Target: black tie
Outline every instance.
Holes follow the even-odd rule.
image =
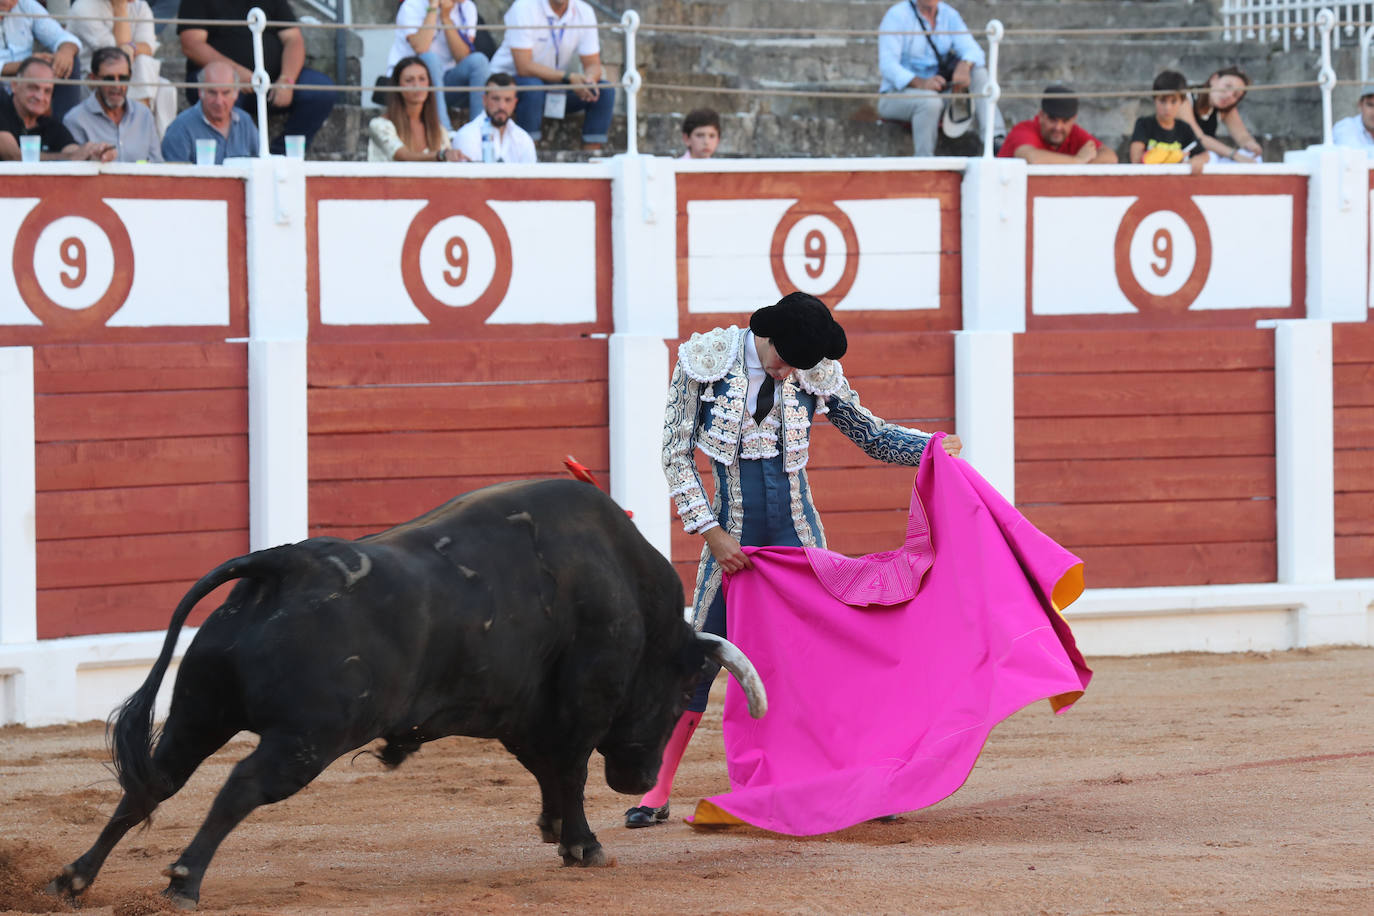
[[[774,378],[770,375],[766,375],[758,391],[756,406],[753,416],[756,424],[760,424],[772,409],[774,398]]]

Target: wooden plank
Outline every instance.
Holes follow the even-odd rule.
[[[242,343],[196,343],[150,344],[122,343],[112,344],[41,345],[34,348],[34,382],[36,394],[169,390],[196,390],[245,387],[247,376],[247,345]]]
[[[56,540],[40,542],[37,553],[37,582],[40,589],[174,581],[192,582],[225,560],[247,553],[249,548],[248,530],[236,530]]]
[[[1268,458],[1232,457],[1180,457],[1167,459],[1047,461],[1017,461],[1015,465],[1017,503],[1023,508],[1035,504],[1137,502],[1149,502],[1162,500],[1274,498],[1276,477],[1274,461]]]
[[[214,436],[246,433],[248,425],[248,394],[246,388],[193,391],[149,391],[126,393],[79,393],[35,396],[35,438],[37,442],[147,438],[162,436]]]
[[[604,381],[608,376],[608,345],[604,338],[536,338],[527,340],[460,340],[356,343],[311,343],[308,353],[308,374],[311,387],[340,387],[370,385],[552,381]]]
[[[1272,371],[1252,369],[1220,372],[1145,372],[1087,373],[1075,375],[1016,375],[1014,388],[1016,418],[1075,416],[1128,416],[1182,414],[1203,415],[1243,413],[1272,413],[1274,409],[1274,380]]]
[[[1345,323],[1339,322],[1333,324],[1333,362],[1337,364],[1348,363],[1374,363],[1374,323],[1367,322],[1355,323]]]
[[[954,376],[954,336],[947,332],[873,332],[855,331],[847,317],[841,312],[840,319],[847,332],[848,351],[841,361],[846,377],[852,380],[861,380],[873,377]],[[686,338],[667,341],[671,359],[676,360],[678,348]]]
[[[1272,369],[1274,361],[1272,330],[1219,329],[1050,331],[1038,330],[1033,333],[1013,335],[1015,372],[1019,375],[1119,372],[1221,371],[1226,370]]]
[[[1337,492],[1334,498],[1335,530],[1336,536],[1359,535],[1374,535],[1374,486],[1368,492]]]
[[[1333,402],[1335,407],[1365,407],[1374,405],[1374,363],[1353,363],[1333,365]]]
[[[177,604],[195,580],[73,588],[43,589],[37,594],[37,627],[39,639],[96,634],[166,630]],[[226,600],[234,583],[226,583],[202,599],[188,619],[186,626],[200,626],[209,613]]]
[[[1334,445],[1336,449],[1374,449],[1374,406],[1362,407],[1335,407],[1333,412],[1334,430]]]
[[[37,493],[37,538],[41,541],[60,539],[218,530],[246,527],[248,522],[248,487],[246,482],[132,487],[46,492]]]
[[[1374,450],[1354,449],[1335,450],[1334,457],[1335,487],[1338,492],[1347,491],[1365,491],[1374,489]]]
[[[309,432],[313,433],[532,428],[555,426],[608,426],[608,397],[604,384],[579,382],[482,385],[346,388],[313,388],[308,393]]]
[[[1335,558],[1336,578],[1341,579],[1374,577],[1374,536],[1367,535],[1339,536],[1335,539]]]
[[[38,491],[94,489],[108,487],[201,483],[239,482],[248,480],[248,444],[246,435],[231,436],[160,438],[84,442],[41,443],[36,446],[36,482]]]
[[[1029,521],[1059,543],[1072,549],[1076,546],[1148,545],[1153,544],[1193,544],[1273,540],[1276,536],[1276,503],[1271,500],[1239,499],[1027,506],[1022,509]]]
[[[311,435],[309,443],[310,481],[423,477],[453,477],[485,475],[499,468],[505,477],[544,476],[561,472],[564,456],[571,454],[589,468],[609,467],[609,440],[606,428],[589,427],[490,431],[394,433],[366,433]]]
[[[488,475],[369,480],[343,480],[313,481],[310,487],[310,518],[312,527],[349,528],[362,527],[374,532],[418,516],[462,494],[490,485],[510,480],[510,475]],[[610,475],[603,469],[592,468],[602,486],[608,485]],[[552,469],[546,476],[565,476]]]
[[[1015,422],[1016,458],[1029,461],[1081,458],[1162,458],[1183,455],[1210,456],[1274,456],[1275,429],[1273,413],[1259,414],[1141,416],[1133,417],[1047,417],[1020,419]]]
[[[1274,582],[1277,574],[1277,551],[1274,542],[1234,542],[1219,544],[1151,545],[1123,547],[1081,547],[1074,551],[1084,562],[1086,585],[1091,588],[1146,587]]]

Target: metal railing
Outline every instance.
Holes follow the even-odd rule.
[[[1339,49],[1342,35],[1352,39],[1364,27],[1374,22],[1374,0],[1363,0],[1351,3],[1332,3],[1328,0],[1223,0],[1220,11],[1223,25],[1222,40],[1238,42],[1249,41],[1268,43],[1281,43],[1285,51],[1291,50],[1292,42],[1306,40],[1308,50],[1314,50],[1319,42],[1321,30],[1318,19],[1321,10],[1329,8],[1343,27],[1332,34],[1333,46]]]
[[[809,29],[742,27],[685,27],[673,25],[642,25],[637,11],[627,9],[618,22],[579,26],[569,25],[567,29],[595,29],[622,34],[624,43],[623,73],[617,82],[602,81],[599,85],[619,87],[625,94],[628,154],[638,154],[639,95],[647,91],[695,92],[703,95],[794,96],[822,99],[878,100],[883,95],[878,92],[774,88],[679,85],[646,81],[637,68],[637,38],[640,33],[678,33],[689,30],[719,34],[768,35],[803,33],[814,35],[878,36],[878,29]],[[988,81],[982,93],[946,93],[947,97],[968,99],[983,106],[984,124],[991,124],[994,105],[1005,99],[1038,100],[1041,92],[1005,92],[999,82],[1000,48],[1007,39],[1029,36],[1135,35],[1216,32],[1229,26],[1164,27],[1152,29],[1019,29],[1008,32],[995,18],[983,29],[957,33],[986,37]],[[1319,9],[1311,21],[1264,24],[1266,30],[1307,36],[1314,47],[1321,47],[1320,64],[1315,80],[1277,84],[1252,84],[1248,92],[1300,88],[1318,88],[1322,96],[1323,142],[1330,143],[1332,122],[1331,95],[1338,82],[1331,64],[1331,48],[1338,47],[1341,30],[1353,35],[1351,20],[1339,20],[1332,9]],[[396,29],[395,23],[277,22],[267,20],[263,10],[253,7],[244,25],[253,32],[254,62],[251,86],[256,98],[260,155],[267,155],[267,93],[276,87],[263,65],[262,35],[268,28],[337,29],[341,42],[347,30]],[[334,86],[294,85],[294,91],[400,92],[400,87],[346,85],[342,79]],[[1374,42],[1374,26],[1360,26],[1360,82],[1369,79],[1369,51]],[[1131,98],[1151,95],[1150,89],[1131,89],[1075,92],[1079,98]],[[224,25],[220,20],[154,19],[155,24]],[[1342,5],[1350,16],[1374,7],[1374,0],[1366,3]],[[995,153],[990,129],[984,139],[983,155],[990,157]],[[93,80],[54,79],[55,84],[100,85]],[[501,24],[482,24],[479,29],[500,32],[512,27]],[[545,91],[545,86],[515,86],[515,92]],[[218,84],[170,83],[176,87]],[[346,12],[350,0],[336,0]],[[1307,5],[1309,0],[1296,1],[1289,6]],[[444,87],[434,86],[429,92],[445,91]],[[1228,7],[1239,0],[1227,0]]]

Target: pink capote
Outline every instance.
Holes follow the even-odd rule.
[[[754,567],[725,578],[729,639],[749,656],[766,686],[770,708],[763,719],[752,719],[737,684],[729,682],[723,725],[732,792],[702,800],[690,822],[697,826],[744,822],[782,834],[811,835],[838,830],[870,819],[931,805],[951,795],[966,780],[991,730],[999,721],[1034,701],[1049,698],[1058,712],[1080,697],[1092,676],[1059,612],[1082,591],[1082,562],[1033,526],[965,462],[948,456],[937,440],[926,449],[913,486],[906,544],[898,550],[854,559],[816,548],[746,548]]]

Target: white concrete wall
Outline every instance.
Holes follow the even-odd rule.
[[[956,340],[956,418],[971,462],[1009,498],[1015,491],[1013,339],[1025,323],[1026,168],[1018,163],[890,160],[679,162],[661,159],[621,157],[589,166],[469,167],[472,177],[603,178],[612,182],[613,332],[609,341],[612,492],[655,546],[668,553],[673,521],[658,461],[661,433],[658,422],[672,356],[664,342],[677,336],[676,175],[680,172],[894,172],[942,169],[962,172],[963,330]],[[1374,580],[1334,580],[1331,511],[1331,320],[1365,320],[1370,195],[1345,193],[1354,173],[1345,158],[1324,151],[1291,160],[1288,167],[1318,172],[1309,217],[1309,320],[1279,323],[1275,331],[1280,581],[1274,584],[1138,589],[1090,589],[1065,615],[1088,656],[1190,650],[1228,652],[1336,644],[1374,644]],[[307,528],[305,418],[305,175],[365,178],[380,175],[450,180],[455,172],[427,167],[272,162],[241,162],[219,173],[243,181],[248,208],[250,331],[250,421],[253,547],[303,538]],[[105,717],[142,679],[162,643],[163,633],[118,634],[35,641],[32,351],[20,347],[0,349],[0,628],[0,721],[38,725]],[[156,174],[206,174],[168,166]],[[188,629],[178,640],[178,657],[194,633]],[[163,703],[175,672],[164,681]]]

